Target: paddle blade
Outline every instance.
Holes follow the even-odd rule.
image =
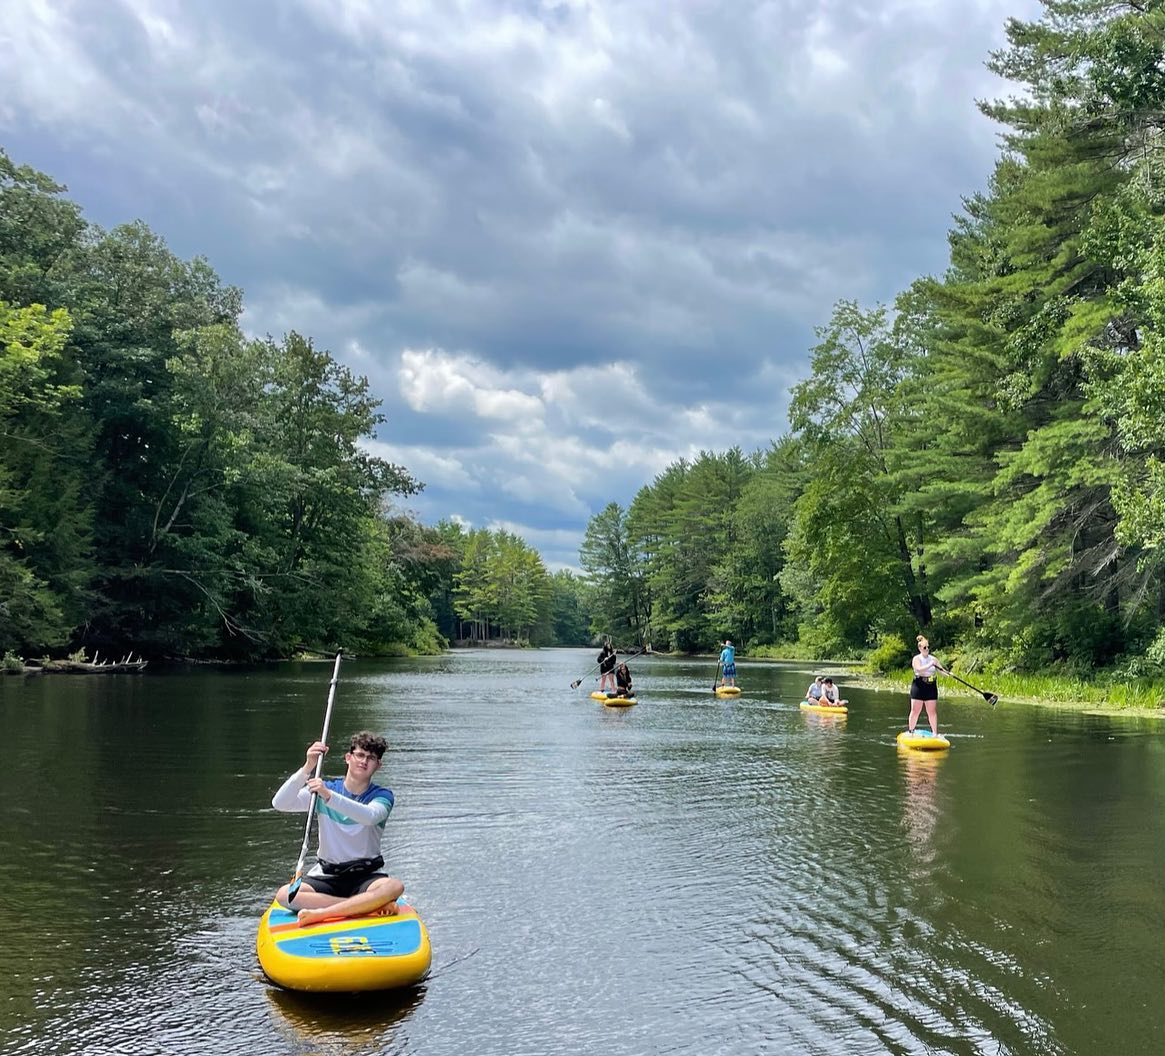
[[[997,704],[1000,698],[995,694],[992,693],[988,694],[984,694],[986,700],[993,709]]]
[[[582,679],[578,679],[570,682],[570,688],[577,689],[581,684]]]

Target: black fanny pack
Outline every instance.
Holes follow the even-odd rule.
[[[330,876],[349,877],[361,874],[375,872],[384,866],[384,860],[382,855],[370,858],[361,858],[335,863],[319,860],[319,864],[324,874]]]
[[[915,675],[915,680],[923,683],[934,683],[936,679],[934,676]]]

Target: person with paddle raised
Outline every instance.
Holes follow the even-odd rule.
[[[380,912],[391,916],[398,912],[397,900],[404,894],[403,882],[383,872],[384,861],[380,851],[381,838],[395,799],[390,789],[371,783],[388,746],[384,738],[369,731],[353,734],[345,758],[347,769],[344,777],[324,781],[316,769],[329,747],[321,740],[308,746],[305,763],[291,774],[272,799],[272,807],[283,812],[306,812],[314,807],[318,820],[318,861],[298,882],[280,887],[276,900],[288,909],[297,910],[300,924],[308,924],[332,917],[345,917]]]
[[[930,655],[928,639],[924,636],[919,634],[916,639],[919,652],[912,659],[913,678],[910,691],[910,710],[908,722],[908,732],[913,734],[921,711],[925,705],[933,736],[938,736],[937,721],[937,705],[938,693],[936,671],[946,671],[935,657]]]

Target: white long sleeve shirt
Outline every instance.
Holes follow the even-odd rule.
[[[318,858],[330,864],[375,857],[381,853],[380,846],[385,826],[394,804],[394,793],[389,789],[372,783],[362,794],[354,796],[345,788],[343,778],[325,780],[325,787],[332,793],[328,799],[321,795],[316,798],[316,811],[318,818]],[[312,795],[306,786],[307,777],[301,768],[288,777],[272,799],[272,807],[283,812],[307,812]],[[308,872],[320,872],[318,864]]]

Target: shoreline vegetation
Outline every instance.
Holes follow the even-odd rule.
[[[1165,688],[1154,682],[1130,682],[1106,683],[1047,673],[1007,674],[975,673],[971,677],[983,684],[982,689],[999,695],[999,706],[1014,704],[1078,711],[1089,714],[1165,719]],[[794,655],[781,655],[770,647],[757,654],[738,654],[742,662],[803,664],[808,672],[831,672],[851,685],[877,692],[908,692],[911,676],[908,671],[900,673],[871,670],[867,659],[817,659]],[[43,659],[33,664],[11,662],[5,657],[0,674],[34,676],[45,674],[144,674],[149,663],[130,654],[120,661],[101,660],[98,653],[87,662],[82,651],[62,660]],[[481,642],[467,639],[450,642],[447,651],[477,648],[500,649],[530,649],[530,644],[497,641]],[[626,649],[617,652],[627,656],[715,660],[717,653],[685,653],[655,649],[641,653]],[[976,700],[981,694],[941,675],[943,696]],[[425,654],[405,649],[350,654],[353,659],[390,660]],[[320,651],[301,651],[283,658],[267,658],[266,662],[328,662],[332,657]],[[244,666],[247,662],[179,658],[170,662],[173,666],[202,665],[229,667]],[[595,645],[567,647],[590,650]]]
[[[1165,686],[1151,680],[1104,682],[1045,672],[995,674],[978,672],[967,674],[955,671],[961,677],[968,677],[985,691],[996,693],[1000,697],[998,706],[1020,704],[1101,714],[1165,718]],[[908,691],[912,676],[907,665],[901,673],[872,670],[868,659],[819,659],[767,649],[758,654],[738,652],[738,660],[750,662],[793,663],[804,665],[807,672],[840,674],[848,684],[876,691]],[[980,694],[940,674],[942,696],[981,700]],[[716,653],[700,653],[696,658],[714,660]],[[679,655],[658,652],[660,656]]]

